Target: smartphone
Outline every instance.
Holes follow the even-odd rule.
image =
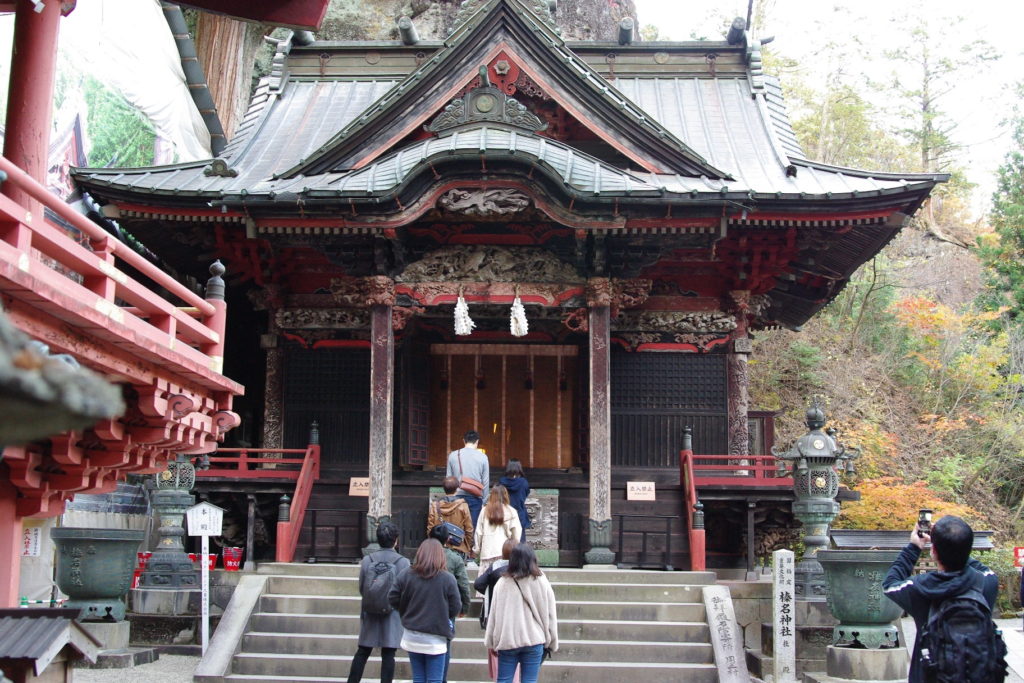
[[[923,537],[926,533],[930,533],[931,522],[933,513],[933,510],[929,509],[920,509],[917,524],[917,531],[918,537]]]

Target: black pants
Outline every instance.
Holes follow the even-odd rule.
[[[358,646],[357,652],[354,656],[352,662],[349,676],[348,683],[360,683],[363,673],[365,665],[373,649],[370,647]],[[395,658],[396,648],[380,648],[381,652],[381,660],[380,679],[381,683],[392,683],[395,667]]]

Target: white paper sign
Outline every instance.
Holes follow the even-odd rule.
[[[222,535],[223,514],[224,510],[208,502],[203,502],[188,509],[186,513],[190,536],[218,536]]]
[[[206,654],[209,637],[209,536],[222,536],[222,526],[224,510],[208,502],[203,502],[188,509],[186,515],[190,536],[201,536],[201,553],[200,557],[201,575],[201,638],[202,654]]]
[[[23,539],[21,557],[38,557],[41,553],[42,531],[40,527],[25,527],[23,530]]]
[[[656,501],[656,495],[655,482],[643,481],[631,481],[627,483],[627,500],[640,501]]]

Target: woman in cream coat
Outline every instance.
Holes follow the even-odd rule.
[[[489,650],[498,651],[498,672],[497,683],[511,683],[517,666],[521,667],[521,683],[536,683],[545,651],[552,652],[558,649],[558,628],[554,593],[546,577],[539,568],[535,553],[528,543],[520,543],[511,551],[507,572],[495,585],[485,636],[485,643]]]
[[[497,484],[491,490],[486,504],[481,512],[475,529],[473,553],[478,559],[481,574],[496,560],[501,558],[502,547],[506,539],[521,540],[522,529],[518,514],[509,504],[508,490],[503,486]]]

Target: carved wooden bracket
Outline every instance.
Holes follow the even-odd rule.
[[[370,306],[380,305],[389,306],[393,306],[395,302],[395,284],[393,279],[383,276],[373,276],[362,279],[365,293],[365,305]]]

